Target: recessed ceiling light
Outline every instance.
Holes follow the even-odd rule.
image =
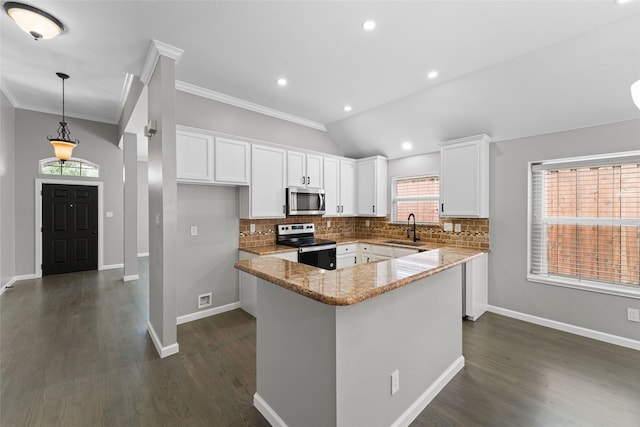
[[[622,4],[629,3],[635,0],[616,0],[617,5],[618,4]]]
[[[432,70],[427,74],[427,78],[432,79],[436,79],[434,78],[438,77],[438,71],[434,70]]]
[[[373,31],[376,27],[376,22],[372,20],[368,20],[364,22],[363,22],[362,26],[365,31]]]
[[[343,109],[344,109],[345,112],[350,112],[352,109],[353,108],[349,105],[345,105]]]
[[[402,147],[404,150],[408,150],[412,149],[412,143],[408,141],[406,141],[402,143]]]
[[[286,86],[288,82],[287,81],[285,78],[280,78],[277,80],[277,84],[280,86]]]

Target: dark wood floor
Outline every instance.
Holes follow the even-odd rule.
[[[267,426],[268,422],[252,407],[252,395],[255,390],[255,320],[241,309],[178,326],[179,354],[160,360],[146,332],[148,295],[146,281],[146,262],[141,262],[141,281],[122,283],[122,270],[77,273],[21,282],[0,297],[0,426]],[[640,352],[610,345],[487,313],[477,322],[464,322],[464,351],[466,366],[415,421],[412,426],[640,426]]]

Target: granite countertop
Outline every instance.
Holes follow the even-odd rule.
[[[234,264],[236,268],[287,289],[329,305],[349,305],[358,303],[432,275],[482,255],[486,251],[478,249],[445,247],[393,259],[358,265],[336,270],[326,270],[273,257],[263,257],[239,261]]]
[[[268,255],[272,255],[277,253],[292,252],[297,252],[297,248],[289,246],[273,244],[271,245],[257,246],[255,247],[239,248],[239,250],[251,253],[257,255],[261,256]]]

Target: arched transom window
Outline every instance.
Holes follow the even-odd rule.
[[[40,160],[39,165],[39,173],[46,175],[76,176],[91,177],[99,177],[100,167],[94,163],[78,158],[72,158],[64,162],[54,157]]]

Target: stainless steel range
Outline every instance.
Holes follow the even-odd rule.
[[[304,224],[283,224],[277,226],[277,233],[276,244],[298,247],[298,262],[310,265],[327,270],[332,270],[336,269],[336,241],[315,238],[315,227],[313,223],[306,223]]]

